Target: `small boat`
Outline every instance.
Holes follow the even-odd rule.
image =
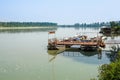
[[[100,33],[107,34],[111,33],[111,27],[103,26],[100,31]]]

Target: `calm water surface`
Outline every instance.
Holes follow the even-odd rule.
[[[57,55],[55,55],[48,53],[47,48],[48,38],[56,37],[58,38],[62,38],[72,36],[79,33],[80,34],[84,34],[90,36],[95,36],[99,35],[96,33],[100,30],[99,29],[91,28],[82,28],[78,29],[70,28],[58,28],[55,35],[48,35],[48,31],[27,32],[13,33],[3,32],[5,33],[0,33],[0,80],[90,80],[90,78],[94,78],[97,77],[98,73],[98,71],[97,71],[100,65],[107,63],[109,63],[109,59],[104,51],[102,52],[102,56],[103,57],[99,58],[97,52],[89,52],[69,51],[64,51],[64,52]],[[85,34],[86,31],[90,33],[86,33]],[[90,32],[95,32],[93,33]]]

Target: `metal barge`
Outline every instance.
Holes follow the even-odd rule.
[[[93,38],[88,39],[87,36],[83,35],[82,36],[78,35],[80,36],[65,38],[67,39],[60,40],[56,38],[50,39],[48,39],[48,50],[60,50],[58,49],[62,47],[67,48],[71,48],[71,46],[76,45],[81,47],[78,47],[82,50],[95,50],[99,48],[100,47],[105,47],[105,44],[103,40],[102,41],[102,36],[98,36]]]

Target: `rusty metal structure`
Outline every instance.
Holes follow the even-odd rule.
[[[86,35],[79,35],[75,37],[71,37],[60,40],[56,38],[50,39],[48,39],[48,50],[55,50],[61,48],[59,47],[71,48],[71,46],[76,45],[81,47],[78,47],[82,50],[95,50],[99,48],[100,47],[105,47],[105,44],[103,40],[102,41],[102,36],[98,36],[93,38],[88,39]]]

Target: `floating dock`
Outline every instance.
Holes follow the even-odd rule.
[[[83,50],[95,50],[99,48],[100,47],[105,47],[105,44],[103,40],[102,41],[102,36],[98,36],[93,38],[89,38],[88,40],[87,36],[83,35],[82,36],[78,35],[80,36],[66,38],[61,40],[57,39],[58,38],[48,39],[48,50],[54,50],[59,49],[59,48],[64,46],[65,48],[69,48],[74,45],[80,46],[80,49]]]

